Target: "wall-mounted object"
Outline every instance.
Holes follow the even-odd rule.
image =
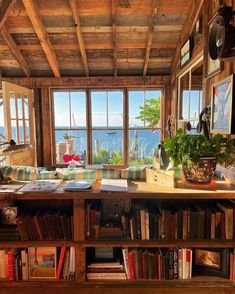
[[[185,65],[190,59],[191,57],[192,45],[192,41],[190,37],[184,44],[181,48],[180,54],[181,56],[180,64],[181,66]]]
[[[231,23],[233,16],[235,13],[230,6],[224,6],[219,8],[217,14],[214,18],[209,34],[208,43],[209,41],[209,54],[211,59],[215,61],[218,57],[221,60],[226,60],[230,59],[235,56],[235,27]]]
[[[211,112],[211,133],[231,134],[235,134],[235,108],[234,103],[235,105],[234,90],[234,75],[231,75],[224,80],[212,85],[212,89]]]

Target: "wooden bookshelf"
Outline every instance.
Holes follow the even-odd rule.
[[[45,281],[37,281],[33,280],[23,281],[7,281],[0,280],[0,284],[1,288],[7,287],[9,289],[24,289],[26,293],[30,293],[30,289],[39,287],[48,288],[54,287],[58,288],[58,293],[66,293],[66,291],[79,288],[80,293],[92,293],[92,289],[113,288],[112,292],[119,293],[119,288],[137,288],[156,289],[156,294],[158,289],[169,288],[173,289],[186,288],[186,292],[194,288],[212,289],[217,288],[223,289],[224,293],[229,293],[230,289],[235,287],[234,283],[228,279],[214,277],[196,276],[189,280],[171,280],[161,281],[157,280],[113,281],[86,281],[86,250],[93,247],[102,248],[113,247],[122,248],[122,247],[137,248],[235,248],[235,240],[168,240],[164,239],[150,240],[111,240],[107,239],[99,240],[86,240],[85,223],[85,206],[86,200],[105,199],[143,199],[151,201],[153,199],[161,199],[165,201],[184,200],[200,200],[235,199],[235,188],[229,184],[219,180],[211,188],[203,189],[200,187],[192,189],[185,188],[181,182],[177,188],[168,188],[142,182],[129,182],[128,187],[128,192],[101,192],[99,189],[100,185],[99,181],[95,182],[94,187],[91,191],[85,192],[64,192],[63,187],[64,183],[54,192],[50,193],[40,192],[23,192],[0,193],[0,200],[13,200],[20,201],[22,205],[34,202],[42,203],[47,200],[50,205],[57,202],[61,205],[68,202],[72,205],[74,225],[73,240],[21,241],[0,242],[0,248],[21,248],[42,246],[51,247],[71,246],[75,247],[75,252],[76,272],[74,281],[55,280]]]

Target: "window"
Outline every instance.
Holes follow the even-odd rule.
[[[129,135],[129,164],[133,165],[136,164],[151,164],[153,156],[154,150],[158,145],[160,141],[160,119],[161,91],[151,90],[146,91],[136,90],[131,90],[128,92],[129,108],[129,123],[128,127]],[[155,123],[155,119],[156,119],[159,114],[159,119],[158,123]],[[151,108],[154,110],[152,112]]]
[[[124,89],[87,90],[68,90],[55,90],[51,93],[53,98],[55,153],[55,164],[65,164],[63,157],[65,153],[72,154],[79,154],[82,158],[83,163],[119,165],[136,164],[145,164],[152,163],[153,154],[154,150],[160,141],[160,122],[155,124],[153,118],[149,118],[149,110],[153,107],[153,114],[157,107],[160,120],[161,96],[161,90],[128,90],[126,98]]]
[[[87,146],[87,126],[86,121],[87,117],[86,106],[86,92],[82,91],[75,91],[57,91],[53,92],[54,112],[55,139],[56,159],[56,164],[63,164],[64,160],[63,158],[64,154],[78,154],[81,156],[81,160],[85,163],[87,158],[86,154]]]
[[[92,124],[92,163],[97,164],[103,163],[108,164],[123,164],[123,96],[123,91],[91,91],[91,102]]]
[[[201,57],[197,62],[179,77],[179,127],[186,122],[190,123],[192,128],[191,133],[195,132],[198,121],[199,115],[202,109],[202,85],[203,77],[202,79],[203,68],[203,64]]]

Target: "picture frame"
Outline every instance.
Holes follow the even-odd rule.
[[[229,250],[227,249],[211,249],[197,248],[194,250],[193,263],[193,272],[199,275],[204,275],[215,276],[224,278],[228,278],[229,276]]]
[[[180,53],[181,58],[180,59],[180,65],[181,67],[188,63],[189,59],[190,60],[192,52],[192,40],[190,37],[184,44],[181,48]]]
[[[212,60],[209,54],[209,50],[208,45],[207,43],[206,64],[206,79],[210,78],[219,73],[222,72],[223,68],[224,62],[219,60],[220,59]],[[212,27],[213,21],[215,16],[209,21],[208,26],[208,35],[209,35],[211,27]]]
[[[234,102],[235,104],[234,95],[234,75],[230,75],[230,76],[223,80],[219,82],[212,85],[211,94],[212,94],[211,101],[211,133],[230,134],[235,134],[235,113]]]
[[[57,256],[56,253],[57,247],[30,247],[28,248],[29,272],[29,279],[56,279]]]

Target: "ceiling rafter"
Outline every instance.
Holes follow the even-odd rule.
[[[117,74],[117,35],[116,18],[116,5],[115,0],[112,0],[112,32],[113,48],[113,55],[114,71],[114,75],[116,78]]]
[[[11,53],[17,61],[25,74],[26,74],[27,77],[30,77],[30,69],[22,54],[17,46],[17,45],[11,35],[8,31],[5,25],[7,18],[11,11],[14,4],[15,4],[16,0],[11,0],[13,1],[7,0],[3,0],[1,7],[0,14],[0,29],[2,36],[4,39]],[[2,69],[0,69],[0,73],[2,76]]]
[[[149,62],[151,48],[152,44],[154,29],[153,21],[155,16],[157,13],[159,5],[159,0],[153,0],[153,8],[151,16],[149,22],[148,34],[146,50],[145,55],[144,65],[143,72],[143,76],[146,76],[148,66]]]
[[[0,31],[10,13],[12,8],[16,1],[17,0],[3,0],[2,3],[0,11]]]
[[[17,46],[17,45],[11,35],[8,31],[5,25],[3,25],[1,29],[1,33],[4,39],[8,46],[10,51],[15,58],[26,75],[28,77],[30,77],[30,69],[21,52]]]
[[[57,59],[54,50],[47,34],[44,26],[41,20],[35,0],[22,0],[23,3],[30,19],[36,33],[39,39],[41,45],[44,51],[51,68],[55,76],[56,77],[60,77],[60,71]]]
[[[89,71],[87,57],[85,48],[84,41],[81,29],[80,21],[78,12],[78,8],[76,0],[69,0],[70,6],[72,11],[73,17],[75,24],[76,29],[76,33],[79,45],[81,55],[84,69],[86,77],[87,76],[89,76]]]

